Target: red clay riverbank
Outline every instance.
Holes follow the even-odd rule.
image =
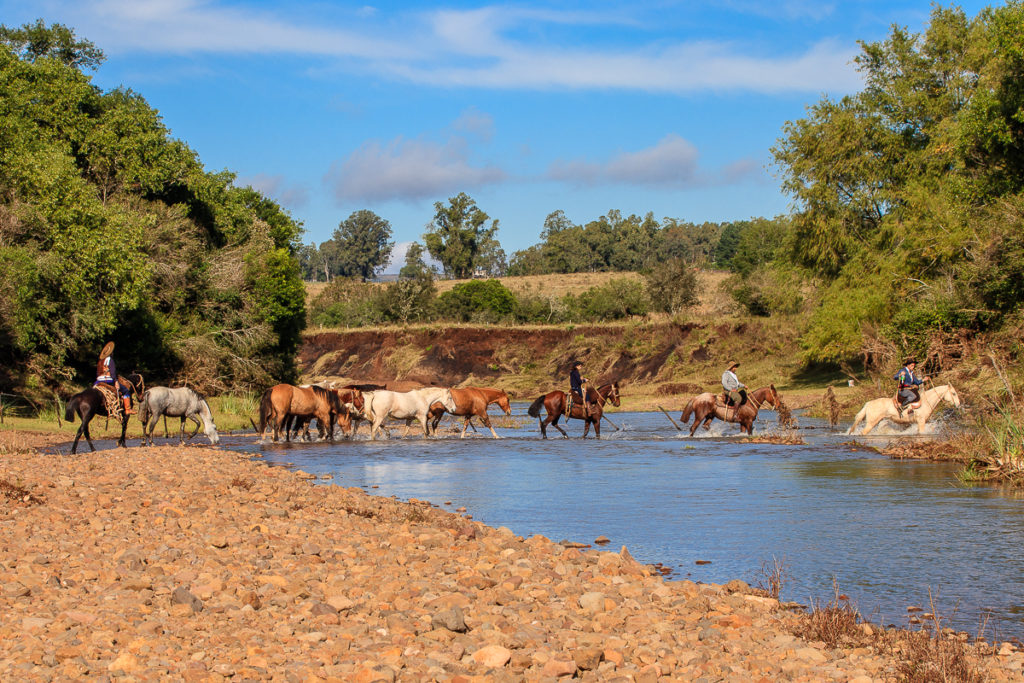
[[[30,495],[0,497],[0,680],[47,680],[118,677],[128,680],[297,680],[382,681],[552,680],[573,676],[586,680],[870,681],[896,679],[900,661],[871,647],[833,649],[792,635],[800,615],[780,609],[775,600],[750,594],[741,581],[724,586],[664,581],[656,571],[633,560],[629,553],[566,548],[540,536],[524,538],[418,502],[370,497],[359,489],[313,485],[308,476],[213,448],[158,447],[109,450],[70,457],[7,449],[0,457],[0,478]],[[1006,649],[1002,656],[986,658],[980,665],[993,680],[1019,680],[1024,654]]]

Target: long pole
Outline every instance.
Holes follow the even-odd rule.
[[[669,414],[663,407],[659,405],[659,408],[665,415],[677,430],[678,431],[682,431],[682,429]]]
[[[603,413],[602,414],[602,418],[606,420],[618,431],[621,429],[613,422]]]

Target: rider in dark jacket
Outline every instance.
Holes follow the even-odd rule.
[[[588,403],[586,399],[585,384],[588,380],[580,375],[579,369],[584,364],[578,360],[573,362],[570,374],[570,390],[574,397],[574,400],[578,400],[583,409],[584,415],[589,416],[589,412]]]
[[[97,377],[94,384],[109,384],[118,391],[121,397],[126,415],[136,414],[132,408],[131,393],[131,386],[126,380],[119,378],[113,356],[114,342],[106,342],[101,352],[97,367]]]
[[[928,375],[921,379],[917,378],[914,372],[916,368],[916,359],[912,358],[907,358],[905,365],[894,378],[898,382],[897,399],[897,407],[898,411],[901,416],[905,407],[909,404],[916,402],[920,400],[919,386],[930,379]]]

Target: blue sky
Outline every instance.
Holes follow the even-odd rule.
[[[776,0],[469,3],[379,2],[375,3],[190,0],[0,0],[0,23],[13,27],[38,19],[66,24],[104,50],[108,58],[93,77],[105,89],[124,85],[143,95],[162,115],[173,135],[193,147],[209,171],[228,169],[281,203],[305,228],[304,242],[322,242],[353,210],[370,209],[391,222],[400,257],[404,243],[420,239],[434,212],[433,204],[465,191],[500,225],[498,237],[508,254],[537,242],[545,216],[561,208],[573,222],[584,223],[612,210],[698,222],[734,220],[788,212],[791,201],[781,193],[770,152],[785,122],[799,117],[824,94],[836,97],[860,89],[860,78],[851,64],[860,40],[883,40],[894,23],[922,31],[930,15],[930,2],[902,0],[847,2]],[[987,3],[960,3],[972,17]]]

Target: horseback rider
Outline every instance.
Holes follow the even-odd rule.
[[[570,393],[574,400],[579,399],[585,416],[589,418],[589,411],[588,402],[586,398],[586,384],[588,380],[580,375],[579,368],[583,365],[582,361],[577,360],[572,363],[569,379],[570,381]]]
[[[734,407],[737,409],[747,401],[746,385],[740,382],[737,376],[733,371],[740,363],[733,361],[729,363],[726,371],[722,374],[722,385],[725,391],[723,397],[725,403],[727,407]]]
[[[112,355],[114,348],[114,342],[110,341],[104,345],[100,355],[97,367],[97,378],[94,385],[105,384],[112,386],[120,394],[126,416],[137,412],[132,409],[131,386],[127,381],[118,377],[115,363]]]
[[[912,357],[906,359],[905,365],[894,377],[898,384],[897,395],[895,399],[898,412],[901,417],[906,406],[920,401],[920,393],[918,387],[931,379],[928,375],[922,379],[917,377],[914,372],[916,368],[916,359]]]

